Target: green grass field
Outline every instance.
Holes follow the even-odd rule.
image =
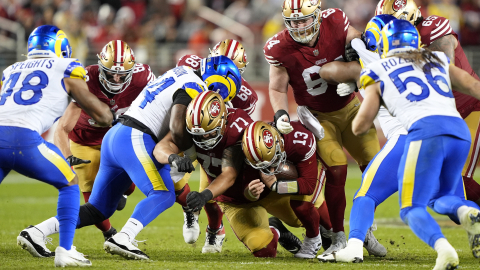
[[[319,263],[316,259],[308,260],[296,259],[279,245],[277,259],[255,259],[236,238],[228,225],[228,221],[223,219],[228,231],[222,254],[202,254],[201,250],[206,234],[202,232],[196,245],[185,245],[182,234],[183,215],[180,206],[176,204],[157,218],[138,235],[137,240],[147,240],[138,246],[151,257],[151,261],[136,261],[126,260],[118,256],[112,256],[103,252],[103,234],[93,226],[81,229],[76,232],[74,243],[79,251],[87,255],[96,269],[273,269],[305,269],[309,268],[334,269],[432,269],[435,263],[436,253],[412,234],[409,228],[400,221],[399,216],[398,196],[394,195],[376,210],[376,220],[378,229],[374,234],[389,251],[385,258],[368,257],[366,251],[364,264],[343,264]],[[29,225],[38,223],[56,214],[57,190],[51,186],[24,177],[12,172],[0,186],[0,269],[37,269],[53,267],[53,258],[34,258],[27,252],[16,245],[16,238],[20,231]],[[480,269],[480,260],[474,259],[469,249],[466,234],[462,229],[444,217],[434,215],[442,226],[442,230],[459,254],[461,269]],[[115,213],[111,220],[113,226],[119,231],[132,212],[137,202],[145,197],[138,189],[129,197],[126,208],[122,211]],[[346,189],[347,197],[346,227],[348,231],[348,220],[353,195],[360,184],[361,175],[356,165],[350,165]],[[198,175],[194,175],[190,184],[193,191],[198,187]],[[200,223],[203,231],[208,223],[206,216],[202,213],[200,217]],[[53,237],[53,245],[47,245],[53,251],[58,244],[58,234]],[[303,229],[291,229],[302,239]]]

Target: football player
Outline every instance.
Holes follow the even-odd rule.
[[[184,219],[183,232],[185,243],[192,244],[196,242],[200,233],[200,227],[198,223],[198,218],[199,212],[195,212],[187,208],[186,199],[187,194],[191,191],[186,179],[175,183],[175,188],[177,196],[176,202],[182,205],[184,212]],[[210,56],[216,56],[223,55],[228,57],[233,61],[240,71],[242,75],[248,65],[246,51],[243,45],[237,41],[230,38],[216,44],[210,52]],[[215,235],[210,235],[209,232],[218,230],[222,225],[222,219],[223,215],[216,202],[212,201],[204,206],[209,222],[206,238],[202,253],[212,253],[219,252],[220,249],[213,244],[216,237]],[[248,83],[242,76],[242,87],[235,97],[228,103],[231,107],[242,109],[250,115],[252,114],[255,108],[258,98],[256,93]],[[188,66],[199,70],[202,58],[195,55],[185,55],[178,61],[177,66]],[[205,173],[201,166],[200,175],[203,179],[202,183],[208,183]],[[225,237],[223,229],[217,234],[220,238]]]
[[[56,248],[55,253],[49,251],[45,246],[46,236],[40,228],[33,228],[28,231],[23,231],[17,238],[17,244],[37,257],[46,257],[55,256],[55,266],[91,266],[91,262],[87,259],[72,246],[79,209],[79,197],[78,178],[72,170],[60,151],[56,146],[44,140],[40,135],[51,127],[56,120],[64,113],[69,101],[69,96],[73,97],[82,109],[87,113],[103,128],[112,124],[113,116],[108,107],[87,90],[85,69],[79,61],[71,58],[72,51],[67,37],[64,32],[55,26],[49,25],[44,25],[35,29],[28,38],[28,53],[26,61],[15,63],[4,70],[1,82],[0,117],[0,183],[11,170],[55,186],[59,192],[57,210],[57,227],[60,233],[60,245]],[[28,240],[37,241],[37,246]]]
[[[113,40],[106,44],[98,55],[98,64],[87,66],[87,84],[91,93],[95,95],[111,109],[117,116],[122,115],[147,84],[156,78],[147,64],[136,63],[133,51],[127,43],[121,40]],[[100,127],[85,111],[80,108],[76,102],[72,102],[68,107],[64,115],[60,118],[58,127],[55,131],[54,142],[59,148],[67,159],[79,178],[79,185],[85,201],[88,202],[94,182],[95,177],[98,172],[100,160],[100,152],[102,139],[110,127]],[[115,228],[111,226],[109,220],[94,225],[101,230],[106,240],[117,232]],[[126,195],[122,200],[117,210],[123,209]],[[136,187],[132,184],[131,188],[125,194],[130,195]]]
[[[432,15],[426,18],[423,18],[419,9],[413,0],[398,1],[392,0],[381,0],[378,4],[375,14],[390,14],[398,18],[405,19],[412,23],[418,30],[421,36],[421,42],[428,48],[433,51],[442,51],[448,56],[452,64],[466,71],[476,79],[480,80],[478,76],[470,65],[459,41],[458,36],[451,27],[449,20],[443,17]],[[480,186],[473,178],[474,172],[479,159],[480,139],[480,102],[474,98],[457,91],[453,89],[457,110],[468,125],[472,139],[472,143],[470,149],[467,160],[463,168],[462,173],[468,200],[474,201],[480,206]]]
[[[344,189],[347,171],[347,158],[343,151],[343,146],[347,149],[363,171],[380,149],[376,131],[373,125],[367,134],[356,138],[353,134],[350,127],[352,119],[357,113],[360,103],[354,94],[339,96],[336,92],[337,85],[328,83],[319,74],[323,65],[332,61],[346,58],[345,53],[345,47],[353,38],[362,36],[359,32],[351,26],[347,17],[340,9],[328,9],[321,12],[321,2],[317,0],[285,0],[282,8],[286,29],[277,34],[266,42],[264,49],[265,58],[270,65],[269,86],[270,101],[275,112],[274,121],[278,130],[285,134],[291,132],[293,128],[289,123],[287,90],[289,83],[293,90],[295,100],[298,105],[307,107],[320,122],[325,130],[325,137],[317,142],[317,151],[322,162],[326,167],[325,199],[333,228],[332,245],[324,253],[331,253],[345,247],[346,241],[343,224],[346,202]]]
[[[361,72],[360,83],[365,89],[365,97],[364,102],[352,124],[352,130],[357,135],[368,131],[382,101],[391,114],[396,117],[408,132],[405,142],[404,152],[399,163],[398,180],[401,218],[419,238],[433,248],[438,255],[434,269],[456,269],[459,263],[458,255],[455,250],[443,235],[438,225],[426,209],[426,205],[434,205],[433,209],[441,208],[443,213],[456,217],[469,234],[476,235],[480,233],[480,210],[468,206],[460,197],[455,195],[461,180],[460,175],[469,151],[471,139],[468,128],[455,107],[454,97],[451,86],[463,93],[480,99],[480,83],[467,72],[451,64],[448,56],[442,52],[433,52],[427,49],[421,49],[420,34],[412,24],[405,20],[393,20],[382,29],[379,52],[384,59],[370,64]],[[480,246],[477,238],[473,245]]]
[[[153,155],[154,146],[168,134],[182,151],[192,146],[191,138],[185,127],[185,116],[187,106],[193,98],[210,87],[220,93],[221,97],[230,100],[241,86],[240,74],[237,68],[229,58],[221,56],[204,59],[202,63],[203,67],[201,71],[197,72],[188,67],[181,66],[170,70],[154,81],[148,84],[123,115],[119,117],[118,123],[108,131],[103,140],[102,145],[100,168],[95,181],[89,202],[80,207],[78,228],[98,223],[108,218],[114,213],[120,199],[133,182],[147,197],[136,206],[132,215],[120,232],[108,239],[104,244],[104,248],[108,253],[121,255],[126,258],[149,259],[149,257],[137,247],[135,237],[147,225],[165,210],[172,206],[175,200],[173,183],[183,178],[174,171],[190,173],[194,168],[188,157],[170,156],[166,164],[159,163]],[[55,232],[54,226],[49,225],[43,232],[46,236]],[[48,220],[43,223],[53,223]]]

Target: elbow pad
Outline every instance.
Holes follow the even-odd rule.
[[[297,180],[279,180],[275,182],[274,182],[270,188],[271,190],[276,192],[279,194],[298,194],[299,191],[298,184]]]

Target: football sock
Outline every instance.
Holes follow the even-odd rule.
[[[436,241],[441,238],[445,238],[442,233],[439,226],[433,218],[427,211],[425,207],[408,207],[400,210],[400,215],[402,219],[411,229],[415,234],[419,238],[433,248]]]
[[[356,238],[353,237],[349,235],[349,239],[347,243],[347,246],[357,250],[359,250],[363,251],[363,248],[364,240],[363,240]]]
[[[326,229],[329,230],[332,228],[332,224],[331,223],[330,218],[326,201],[324,201],[321,206],[317,209],[318,214],[319,212],[320,221],[320,225]]]
[[[147,225],[157,217],[164,211],[169,208],[174,204],[175,200],[175,196],[174,192],[166,191],[153,190],[148,194],[147,198],[144,199],[137,204],[131,217],[141,222],[145,226]]]
[[[206,213],[208,218],[208,225],[210,229],[215,230],[219,229],[222,223],[223,214],[220,208],[216,202],[210,203],[207,202],[204,207]]]
[[[480,184],[475,181],[472,177],[467,177],[463,176],[464,186],[465,184],[465,190],[467,197],[468,200],[478,203],[480,203]]]
[[[336,166],[328,167],[326,173],[325,196],[325,200],[326,200],[332,226],[334,232],[344,231],[344,217],[346,205],[345,189],[345,185],[347,172],[347,165]]]
[[[129,196],[134,192],[136,186],[133,182],[131,185],[127,190],[128,191],[125,191],[124,195]]]
[[[319,235],[319,220],[320,218],[317,210],[311,202],[299,201],[294,200],[290,200],[290,205],[292,209],[297,217],[302,223],[306,230],[306,237],[313,238]]]
[[[179,194],[176,190],[176,202],[184,207],[187,207],[186,198],[189,192],[190,192],[190,188],[188,184],[188,182],[181,191]]]
[[[279,233],[277,229],[270,227],[270,231],[271,230],[273,234],[273,238],[271,242],[264,248],[260,250],[253,252],[253,255],[256,257],[264,257],[262,258],[268,257],[272,257],[272,258],[276,257],[277,251],[277,247],[278,243]]]
[[[128,235],[130,240],[131,241],[136,238],[136,237],[144,227],[144,225],[138,220],[130,217],[124,226],[121,231],[122,232]]]
[[[95,225],[96,227],[103,232],[104,232],[108,231],[111,227],[111,223],[110,223],[109,219],[107,219],[99,223],[96,223]],[[83,194],[85,202],[86,204],[89,200],[89,198],[91,194],[91,192],[83,192]]]
[[[72,246],[75,231],[79,214],[80,200],[80,191],[78,185],[71,185],[59,189],[58,203],[57,208],[57,217],[59,224],[59,234],[60,232],[59,241],[59,245],[67,250],[70,250]]]
[[[356,198],[353,202],[353,205],[351,210],[350,219],[350,226],[349,239],[355,238],[360,240],[363,242],[365,239],[366,234],[368,230],[372,225],[374,218],[375,205],[375,201],[371,198],[366,196]]]
[[[38,229],[46,236],[60,232],[59,231],[59,222],[57,218],[56,217],[52,217],[52,218],[46,220],[35,226]]]

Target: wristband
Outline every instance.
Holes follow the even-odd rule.
[[[274,116],[274,121],[276,125],[276,121],[282,116],[285,115],[287,116],[289,121],[290,121],[290,118],[288,112],[282,109],[281,109],[277,111]]]
[[[206,202],[207,202],[213,199],[213,193],[208,189],[206,189],[200,193],[204,197],[205,201]]]

